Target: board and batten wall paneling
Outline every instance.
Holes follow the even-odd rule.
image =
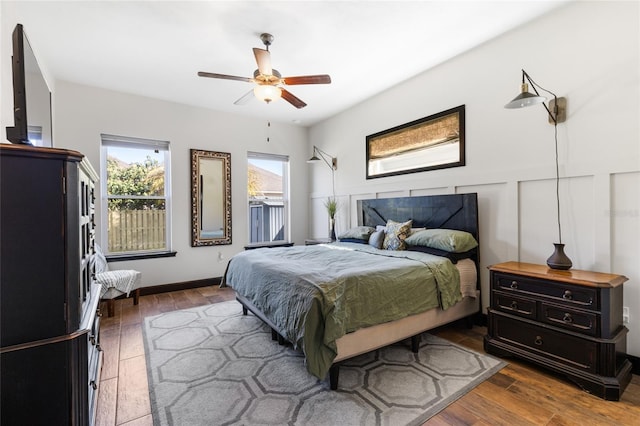
[[[568,99],[567,121],[557,127],[563,240],[576,269],[586,269],[623,274],[630,279],[625,285],[625,305],[630,308],[631,320],[627,342],[629,354],[640,357],[640,198],[640,125],[640,4],[636,2],[569,2],[560,8],[421,73],[318,124],[309,128],[309,149],[315,145],[337,157],[342,166],[336,172],[336,192],[340,198],[351,197],[350,206],[354,210],[356,198],[386,197],[397,194],[426,195],[446,193],[478,192],[482,266],[510,260],[544,263],[557,239],[555,196],[555,157],[554,126],[547,123],[547,112],[540,106],[515,110],[504,109],[504,104],[517,94],[523,68],[541,85]],[[365,179],[365,139],[368,135],[463,104],[465,108],[466,130],[466,165],[461,167],[369,180]],[[310,233],[314,231],[319,217],[315,200],[327,195],[331,175],[316,167],[309,174]],[[488,297],[488,274],[481,270],[484,308]],[[354,225],[355,211],[348,213]]]
[[[559,242],[556,201],[556,179],[545,179],[520,182],[518,200],[520,213],[519,218],[519,252],[518,259],[523,262],[538,263],[547,259],[541,258],[541,254],[551,255],[554,249],[553,244]],[[579,265],[585,269],[592,269],[594,262],[593,252],[591,243],[594,239],[593,212],[593,177],[577,177],[569,179],[560,179],[560,213],[562,229],[562,241],[565,245],[565,251],[574,264]]]
[[[627,326],[630,330],[629,336],[627,340],[628,352],[636,356],[640,356],[640,338],[636,337],[640,330],[640,289],[640,172],[613,174],[611,178],[612,196],[609,208],[605,205],[600,206],[597,215],[608,217],[611,222],[611,270],[620,271],[630,278],[624,288],[624,306],[630,307],[630,320]]]

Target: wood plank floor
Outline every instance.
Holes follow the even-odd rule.
[[[509,365],[428,421],[425,425],[567,425],[640,425],[640,377],[634,375],[620,402],[605,401],[584,392],[571,383],[552,373],[515,359],[506,359]],[[134,306],[131,298],[116,301],[115,317],[103,317],[101,323],[101,345],[104,351],[104,360],[99,391],[97,425],[102,426],[126,425],[131,426],[141,426],[152,425],[141,323],[142,318],[160,313],[234,299],[234,292],[230,289],[220,289],[216,287],[204,287],[196,289],[142,296],[138,306]],[[483,338],[487,328],[477,327],[466,329],[462,324],[454,324],[437,330],[434,334],[483,353]],[[106,306],[102,306],[102,311],[106,313]]]

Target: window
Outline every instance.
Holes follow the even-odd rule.
[[[248,152],[248,202],[249,244],[275,244],[288,242],[290,238],[288,226],[289,218],[288,183],[289,171],[289,156]]]
[[[102,235],[107,237],[107,241],[102,242],[103,249],[107,254],[132,255],[160,252],[167,252],[171,250],[170,207],[171,203],[170,190],[170,155],[168,142],[124,137],[102,134],[101,180],[102,208]]]

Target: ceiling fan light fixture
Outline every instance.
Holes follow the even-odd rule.
[[[282,89],[277,86],[268,85],[257,85],[254,89],[254,93],[257,98],[262,101],[269,103],[278,99],[282,97]]]
[[[253,48],[254,56],[258,67],[253,74],[253,78],[243,77],[231,75],[206,72],[198,72],[198,76],[219,79],[247,82],[256,84],[253,90],[255,97],[267,103],[274,101],[282,97],[287,102],[296,108],[301,109],[308,105],[282,86],[314,84],[330,84],[331,80],[330,76],[325,74],[317,75],[309,75],[295,76],[282,78],[281,74],[277,70],[272,68],[269,47],[272,43],[274,38],[271,34],[263,33],[259,37],[267,49]],[[251,91],[250,91],[234,102],[237,105],[244,105],[251,97]]]

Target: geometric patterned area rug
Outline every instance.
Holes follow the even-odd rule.
[[[319,380],[307,372],[302,354],[289,346],[282,346],[272,340],[270,328],[252,314],[243,315],[241,305],[234,300],[146,317],[143,330],[152,410],[154,425],[332,425],[420,425],[505,366],[505,362],[487,355],[478,353],[427,333],[422,334],[419,353],[414,355],[406,341],[356,357],[341,364],[338,390],[330,391],[328,380]]]

